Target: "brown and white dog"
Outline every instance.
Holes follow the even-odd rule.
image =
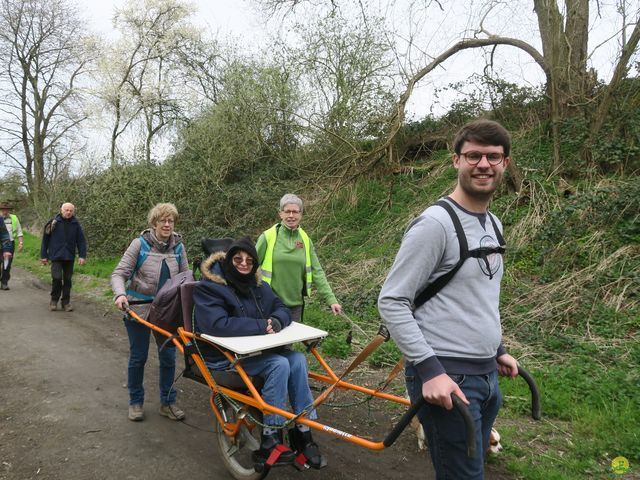
[[[411,426],[415,432],[417,438],[418,448],[421,452],[427,449],[426,440],[424,430],[417,417],[415,415],[411,421]],[[493,428],[492,427],[489,439],[489,446],[486,453],[488,454],[495,455],[499,454],[503,449],[503,448],[500,442],[501,437],[498,431]]]

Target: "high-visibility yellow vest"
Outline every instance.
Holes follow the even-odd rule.
[[[265,238],[267,245],[264,259],[261,265],[262,275],[262,279],[270,285],[272,280],[273,264],[273,256],[278,230],[281,224],[277,224],[264,232]],[[302,228],[297,227],[303,242],[305,250],[306,291],[307,295],[311,292],[312,274],[311,262],[310,241],[309,237]]]
[[[17,231],[17,225],[18,221],[17,220],[17,216],[13,214],[8,215],[10,216],[12,227],[12,238],[15,242],[16,239]]]

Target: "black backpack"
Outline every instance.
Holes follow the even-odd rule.
[[[434,204],[445,209],[449,215],[453,223],[459,243],[460,251],[460,258],[457,264],[447,273],[439,277],[432,283],[427,285],[416,297],[414,303],[414,311],[438,293],[455,275],[467,259],[472,258],[481,258],[488,263],[487,256],[494,253],[504,254],[506,243],[502,235],[492,214],[488,213],[498,240],[500,247],[485,247],[469,250],[467,239],[460,221],[452,205],[447,200],[440,200]]]
[[[153,324],[173,334],[177,331],[178,327],[183,326],[183,319],[181,299],[181,291],[180,287],[184,284],[189,282],[196,283],[192,270],[186,270],[168,279],[156,294],[151,304],[148,321]]]
[[[191,283],[197,283],[195,279],[195,272],[199,265],[199,260],[194,260],[193,270],[187,270],[167,279],[163,286],[159,289],[152,301],[148,318],[149,322],[173,334],[177,332],[178,327],[183,326],[182,291],[181,286]],[[207,256],[218,251],[226,251],[233,242],[233,238],[223,238],[221,239],[202,239],[201,244],[204,252]],[[185,319],[190,322],[192,319]]]

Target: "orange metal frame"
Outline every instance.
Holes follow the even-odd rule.
[[[385,448],[383,441],[372,441],[313,420],[306,418],[304,414],[298,416],[289,411],[279,409],[264,402],[249,376],[238,362],[236,357],[233,353],[223,349],[219,346],[179,327],[176,336],[165,330],[144,320],[131,310],[127,312],[134,320],[171,339],[179,351],[184,354],[184,347],[192,344],[194,339],[205,342],[219,349],[229,361],[235,364],[235,369],[246,385],[249,395],[216,383],[202,357],[196,353],[190,355],[211,390],[210,405],[225,434],[233,438],[239,430],[243,421],[249,429],[253,426],[242,418],[234,423],[226,422],[214,401],[215,394],[220,393],[240,403],[257,409],[264,413],[280,415],[288,419],[294,419],[298,423],[306,425],[315,430],[322,431],[341,439],[372,450],[381,450]],[[316,398],[313,407],[321,405],[335,388],[362,393],[373,397],[407,406],[411,404],[407,398],[398,396],[344,381],[331,368],[313,345],[308,348],[311,353],[325,372],[325,374],[309,372],[309,378],[329,385],[328,389]]]

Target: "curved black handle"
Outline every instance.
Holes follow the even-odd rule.
[[[477,453],[476,438],[475,425],[470,412],[467,406],[457,395],[452,393],[451,395],[454,407],[457,409],[463,418],[465,425],[466,434],[467,454],[468,458],[476,458]]]
[[[531,412],[533,419],[537,420],[541,420],[541,411],[540,396],[539,391],[537,385],[535,381],[529,372],[520,366],[518,366],[518,373],[526,382],[530,388],[532,401]]]
[[[152,300],[132,300],[128,301],[129,306],[130,305],[135,305],[150,304],[154,301]]]
[[[467,406],[456,394],[452,393],[451,395],[454,406],[462,416],[465,423],[466,431],[467,454],[470,458],[474,458],[477,453],[475,438],[475,425]],[[426,400],[422,397],[419,401],[413,403],[383,441],[384,447],[389,447],[394,443],[422,406],[426,404]]]
[[[414,403],[410,405],[409,409],[405,412],[398,422],[393,428],[383,441],[384,447],[390,447],[394,443],[410,422],[411,420],[417,413],[422,406],[426,404],[426,401],[422,396],[421,399]]]

